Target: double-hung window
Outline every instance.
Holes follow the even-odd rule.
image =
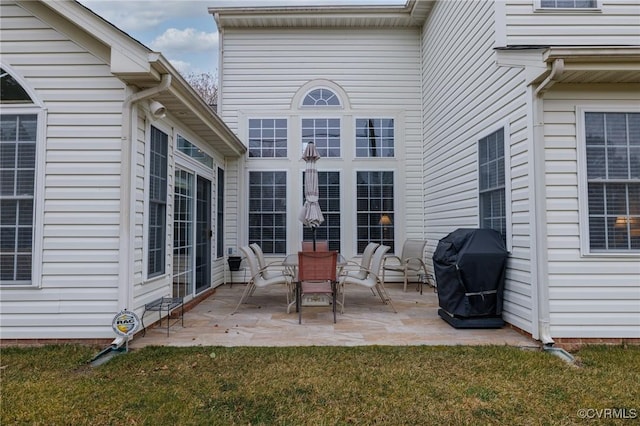
[[[584,131],[584,144],[586,148],[586,175],[588,206],[588,221],[589,247],[592,252],[621,251],[640,251],[640,112],[618,112],[584,111],[583,121]]]
[[[166,209],[167,205],[168,145],[168,135],[160,130],[152,126],[150,137],[149,164],[149,185],[148,192],[149,196],[147,260],[147,277],[155,277],[165,273],[166,263],[166,237],[167,229]]]
[[[502,128],[479,140],[478,144],[479,166],[479,217],[480,227],[493,229],[501,233],[504,241],[506,242],[506,198],[505,173],[504,128]]]

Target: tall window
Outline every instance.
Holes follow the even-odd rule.
[[[506,221],[505,166],[504,143],[504,129],[500,129],[484,138],[480,139],[478,143],[479,163],[479,193],[480,227],[494,229],[501,233],[506,243]]]
[[[278,158],[285,158],[287,155],[287,119],[249,119],[249,157]]]
[[[590,8],[597,8],[597,0],[540,0],[540,6],[543,8],[567,8],[571,9]]]
[[[356,119],[356,157],[394,157],[394,119]]]
[[[173,296],[180,297],[184,297],[190,295],[193,291],[193,216],[194,196],[193,192],[194,184],[194,175],[184,170],[176,170],[175,174],[174,195],[174,209],[173,232],[174,236],[173,249]]]
[[[164,274],[166,265],[166,216],[167,194],[167,167],[168,135],[152,126],[150,138],[149,169],[149,187],[148,191],[149,197],[148,232],[148,266],[147,270],[148,278]]]
[[[362,171],[357,173],[356,193],[357,199],[357,247],[358,253],[362,253],[369,242],[378,242],[391,247],[390,251],[394,253],[394,176],[392,171]]]
[[[586,147],[589,229],[590,248],[595,251],[616,250],[640,250],[640,113],[606,112],[585,112],[584,118]]]
[[[336,118],[333,119],[320,118],[316,119],[302,119],[302,142],[305,147],[308,142],[314,142],[320,156],[323,157],[340,157],[341,153],[340,144],[340,119]]]
[[[286,254],[286,215],[287,207],[286,202],[287,174],[283,171],[250,171],[249,176],[249,244],[255,243],[259,244],[265,253],[276,254]]]
[[[33,114],[1,114],[0,119],[0,282],[14,284],[30,284],[32,277],[32,246],[34,202],[36,144],[37,136],[37,116]]]
[[[3,108],[0,117],[0,284],[31,284],[32,280],[33,233],[37,131],[37,114],[6,113],[12,105],[34,104],[32,100],[17,80],[0,67],[0,102]]]
[[[340,172],[328,172],[318,171],[319,198],[319,203],[325,220],[316,230],[316,240],[328,240],[330,250],[340,250],[340,219],[341,215],[340,200]],[[313,237],[313,230],[305,226],[303,230],[303,240],[311,240]],[[302,192],[304,195],[304,187]]]
[[[225,185],[224,174],[224,170],[218,167],[217,172],[217,180],[216,184],[217,190],[217,218],[216,222],[217,240],[216,238],[217,248],[216,255],[219,259],[224,256],[224,189]]]

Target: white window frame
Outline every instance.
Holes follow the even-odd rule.
[[[0,288],[4,290],[13,289],[40,289],[42,285],[42,272],[44,221],[44,212],[45,192],[44,188],[46,159],[46,123],[48,118],[46,109],[28,83],[8,65],[3,63],[0,67],[11,75],[21,86],[32,100],[32,104],[1,104],[1,115],[15,114],[36,115],[37,119],[37,134],[36,141],[33,206],[32,232],[31,282],[21,281],[8,281],[0,283]]]
[[[396,159],[398,150],[397,138],[398,132],[397,128],[398,120],[394,114],[382,114],[378,113],[368,115],[359,113],[353,116],[353,130],[354,134],[353,147],[353,155],[355,159],[368,159],[372,160],[387,159]],[[379,156],[375,157],[369,156],[358,156],[357,153],[357,120],[388,120],[393,120],[393,156],[388,157],[384,156]]]
[[[534,0],[534,11],[544,13],[570,13],[568,14],[595,13],[593,12],[602,13],[602,0],[596,0],[596,7],[592,8],[570,8],[562,7],[564,8],[556,7],[542,7],[542,0]]]
[[[504,168],[505,214],[505,238],[507,251],[511,252],[513,247],[512,224],[512,200],[511,193],[512,189],[511,184],[511,156],[510,152],[511,142],[510,123],[506,120],[498,123],[486,129],[482,134],[475,138],[475,145],[477,150],[480,140],[502,129],[504,133],[503,141],[504,145]],[[479,160],[479,152],[477,152],[476,157],[478,161],[477,180],[478,185],[476,192],[478,195],[478,213],[477,218],[478,227],[481,227],[480,197]]]
[[[285,120],[286,140],[285,156],[281,157],[275,156],[258,156],[250,157],[250,146],[247,152],[246,157],[251,160],[262,159],[287,159],[289,155],[290,145],[291,138],[289,132],[290,121],[290,117],[286,114],[275,114],[272,116],[249,116],[246,120],[247,137],[246,138],[248,144],[250,145],[250,134],[251,130],[250,123],[251,120]],[[262,144],[262,139],[261,142],[260,153],[263,149]],[[260,130],[265,130],[262,126]]]
[[[640,112],[640,109],[632,103],[626,102],[617,102],[616,105],[609,104],[585,104],[576,106],[576,137],[578,164],[577,164],[579,216],[579,227],[580,249],[582,257],[589,257],[593,256],[602,257],[640,257],[640,251],[636,250],[622,250],[592,251],[590,247],[589,221],[588,206],[589,199],[588,195],[587,162],[586,153],[585,114],[589,112],[618,113]]]
[[[173,195],[174,188],[172,183],[174,178],[173,174],[175,167],[172,167],[172,158],[175,154],[176,136],[167,125],[157,122],[151,123],[148,121],[145,127],[146,133],[144,141],[145,147],[144,180],[145,178],[144,204],[143,237],[143,252],[142,261],[144,281],[155,281],[163,279],[172,275],[172,265],[169,261],[169,254],[173,255],[173,223],[169,221],[169,214],[172,209],[171,201],[169,197]],[[165,269],[163,274],[155,275],[150,277],[148,273],[148,262],[149,250],[148,246],[149,236],[149,222],[150,208],[149,189],[150,177],[149,162],[151,146],[150,139],[152,126],[168,135],[167,160],[167,202],[165,212]]]
[[[250,177],[251,173],[279,173],[281,172],[285,174],[285,180],[287,181],[286,198],[285,203],[289,207],[290,199],[290,193],[291,185],[288,184],[291,176],[291,170],[287,168],[275,168],[261,169],[255,168],[257,169],[251,169],[246,171],[246,185],[245,190],[247,195],[246,198],[247,203],[246,208],[246,216],[245,216],[247,225],[246,228],[247,241],[251,243],[250,236],[250,216],[252,213],[250,203],[251,200],[250,195]],[[289,240],[291,235],[290,226],[290,216],[291,209],[288,207],[285,210],[285,251],[284,253],[276,252],[278,253],[272,253],[263,247],[265,254],[277,256],[287,254]]]

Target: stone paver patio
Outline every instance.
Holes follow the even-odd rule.
[[[169,336],[166,331],[166,319],[160,328],[157,324],[148,329],[144,338],[139,335],[128,345],[133,349],[151,345],[176,346],[348,346],[371,345],[480,345],[489,344],[536,348],[540,346],[538,342],[508,327],[497,329],[455,329],[437,315],[438,303],[437,294],[429,287],[425,286],[422,296],[412,284],[405,294],[401,284],[388,284],[387,289],[398,312],[394,313],[390,306],[384,304],[366,288],[347,287],[344,314],[338,313],[337,324],[333,323],[331,306],[303,307],[303,323],[298,325],[298,315],[293,307],[290,314],[286,313],[286,294],[284,286],[257,290],[235,314],[231,315],[245,287],[244,283],[219,286],[213,294],[184,314],[184,328],[179,321],[171,326]],[[145,323],[150,323],[158,313],[152,312],[145,315]]]

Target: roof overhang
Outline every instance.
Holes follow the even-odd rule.
[[[275,28],[320,27],[324,28],[365,27],[379,28],[384,27],[413,27],[422,25],[436,0],[407,0],[406,4],[348,5],[341,5],[321,6],[317,0],[305,1],[298,1],[296,6],[267,6],[257,0],[221,0],[216,2],[215,6],[209,8],[209,13],[213,15],[219,29],[230,28]]]
[[[161,53],[153,51],[76,1],[23,1],[20,5],[36,14],[46,13],[45,7],[57,14],[52,16],[59,30],[83,39],[86,46],[96,53],[109,64],[111,72],[136,92],[159,85],[164,74],[171,74],[171,84],[167,90],[155,96],[154,99],[162,103],[169,114],[184,124],[187,129],[223,155],[229,157],[240,157],[248,149],[222,120]]]
[[[496,61],[499,66],[517,66],[525,68],[527,84],[537,86],[536,91],[543,92],[549,89],[555,83],[574,84],[635,84],[640,83],[640,46],[574,46],[568,47],[528,46],[513,46],[496,50]]]

